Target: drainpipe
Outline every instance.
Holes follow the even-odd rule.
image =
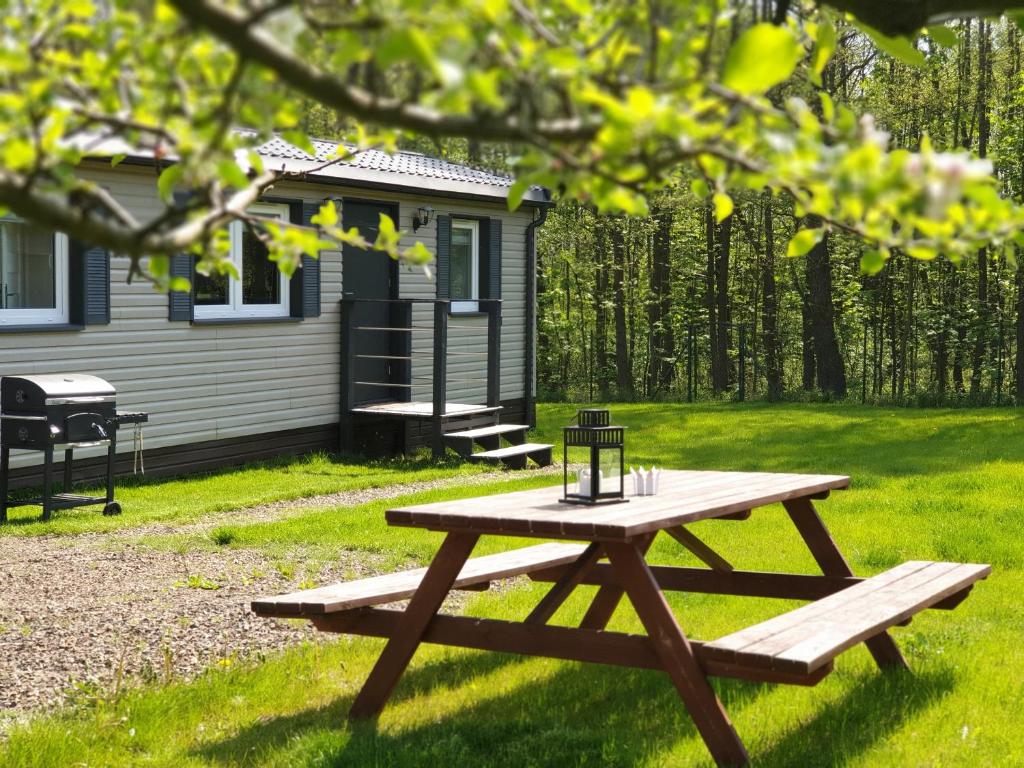
[[[536,241],[536,229],[545,223],[550,205],[545,205],[538,208],[540,215],[532,220],[526,227],[525,236],[526,265],[525,284],[525,341],[526,357],[524,385],[524,395],[527,423],[532,427],[536,426],[535,392],[534,394],[536,351],[535,347],[537,314],[536,309],[536,278],[537,264]]]

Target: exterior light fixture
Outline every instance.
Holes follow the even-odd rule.
[[[430,221],[434,214],[434,209],[431,207],[418,207],[412,219],[413,231],[417,231],[421,227],[426,226]]]

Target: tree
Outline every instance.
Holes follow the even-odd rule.
[[[776,107],[763,94],[790,78],[817,80],[835,48],[836,21],[830,10],[809,18],[786,2],[776,4],[775,24],[760,22],[739,33],[729,10],[710,0],[682,5],[626,4],[603,0],[581,11],[577,2],[423,3],[395,0],[384,13],[373,4],[334,5],[284,0],[227,5],[209,0],[158,0],[153,5],[114,0],[42,0],[25,5],[6,0],[4,65],[0,74],[0,203],[18,215],[131,257],[134,269],[167,287],[167,256],[188,248],[199,254],[200,271],[231,271],[220,230],[240,218],[267,239],[271,256],[285,272],[329,241],[369,246],[356,232],[342,230],[332,204],[321,209],[317,231],[259,221],[246,213],[247,206],[283,178],[251,151],[276,130],[306,150],[300,96],[337,115],[353,148],[390,147],[414,137],[465,139],[474,156],[490,143],[516,146],[518,183],[509,191],[512,208],[530,184],[541,184],[606,211],[646,215],[648,195],[674,182],[681,167],[700,178],[708,193],[771,186],[831,228],[867,239],[881,256],[865,266],[876,269],[896,247],[923,259],[942,253],[958,260],[990,242],[1001,251],[1024,239],[1021,207],[997,195],[987,165],[945,155],[924,143],[919,153],[889,152],[887,138],[842,105],[827,104],[820,118],[797,96]],[[129,151],[152,157],[165,209],[151,221],[138,222],[102,189],[75,174],[87,157],[118,157]],[[859,14],[883,31],[916,34],[922,24],[957,13],[988,13],[993,5],[966,1],[910,4],[835,2],[832,7]],[[430,257],[423,246],[404,247],[390,222],[373,245],[396,256],[423,261]],[[912,61],[918,56],[902,41],[869,32],[880,46]],[[192,191],[186,204],[175,204],[175,188]],[[933,28],[932,40],[940,46],[946,34]],[[347,152],[324,163],[345,161]]]

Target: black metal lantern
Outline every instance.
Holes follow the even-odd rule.
[[[564,448],[563,463],[563,503],[593,504],[626,502],[624,487],[624,427],[611,425],[609,411],[604,409],[580,409],[577,414],[577,425],[563,427]]]

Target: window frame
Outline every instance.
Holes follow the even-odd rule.
[[[53,255],[55,288],[53,308],[20,308],[12,309],[0,307],[0,327],[17,326],[40,326],[67,325],[70,321],[70,271],[69,256],[70,246],[69,239],[65,233],[53,231]],[[18,223],[26,223],[19,217],[8,214],[0,218],[0,220]]]
[[[290,317],[290,279],[278,270],[280,302],[273,304],[245,304],[243,300],[241,279],[228,278],[228,303],[215,305],[193,303],[193,316],[195,320],[286,318]],[[271,203],[261,202],[250,205],[246,210],[247,214],[288,223],[290,219],[290,206],[286,203]],[[243,274],[243,252],[244,222],[236,220],[229,225],[230,257],[241,278]]]
[[[474,313],[479,312],[480,289],[480,221],[476,219],[464,218],[453,216],[451,220],[451,232],[450,239],[454,243],[454,232],[458,227],[471,230],[470,285],[471,298],[467,299],[456,299],[452,296],[451,273],[449,271],[449,283],[450,309],[451,313]]]

